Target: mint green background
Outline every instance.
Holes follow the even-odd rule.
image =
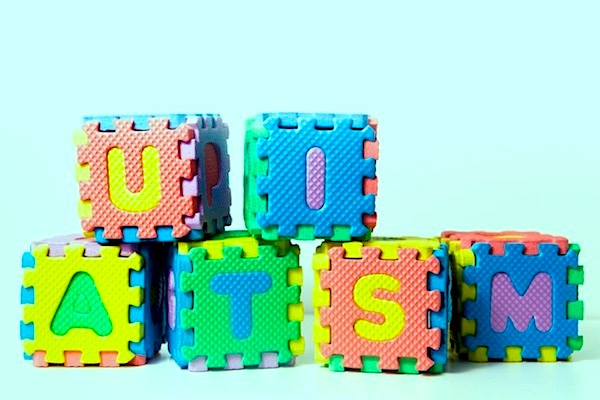
[[[2,186],[1,214],[3,275],[0,296],[8,323],[1,333],[17,358],[21,351],[18,339],[20,256],[32,240],[80,230],[76,212],[77,186],[74,180],[75,151],[70,139],[83,113],[221,112],[230,125],[231,175],[234,228],[242,228],[243,120],[260,111],[367,112],[380,118],[381,159],[377,166],[380,186],[377,208],[379,216],[377,235],[435,235],[445,229],[532,229],[564,235],[581,244],[581,262],[586,265],[586,282],[582,291],[587,317],[600,317],[600,284],[596,267],[600,262],[600,175],[600,57],[600,3],[595,1],[497,1],[331,2],[308,0],[295,5],[290,2],[124,2],[112,0],[71,5],[66,2],[0,2],[0,34],[0,168]],[[302,244],[305,284],[302,296],[309,310],[313,279],[309,265],[314,244]]]

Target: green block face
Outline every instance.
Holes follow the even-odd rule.
[[[300,321],[293,317],[288,309],[300,304],[300,285],[289,283],[290,275],[295,276],[300,272],[297,250],[290,245],[269,244],[253,245],[251,238],[244,238],[236,245],[236,239],[208,241],[203,243],[205,247],[190,248],[188,255],[191,265],[191,272],[181,272],[180,290],[192,294],[193,303],[191,308],[181,309],[181,327],[186,330],[193,330],[193,344],[182,346],[182,355],[190,363],[200,357],[206,357],[206,369],[228,367],[226,355],[241,354],[241,366],[257,366],[261,364],[263,353],[277,353],[278,364],[288,364],[297,353],[297,343],[301,342],[300,331]]]

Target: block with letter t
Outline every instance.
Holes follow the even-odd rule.
[[[571,243],[564,237],[542,234],[535,232],[459,232],[449,231],[442,234],[443,239],[449,246],[454,279],[455,316],[452,323],[455,348],[459,354],[473,361],[503,360],[508,361],[536,360],[543,361],[568,360],[574,350],[582,348],[583,340],[578,333],[578,321],[583,319],[583,304],[578,297],[578,285],[583,284],[583,267],[578,264],[579,246]]]
[[[195,372],[217,369],[237,369],[249,367],[270,368],[293,364],[295,357],[303,352],[304,342],[300,334],[300,322],[303,317],[303,309],[300,300],[300,289],[302,278],[297,246],[292,246],[289,241],[263,242],[250,236],[247,232],[231,231],[202,242],[178,243],[171,258],[168,282],[168,311],[167,315],[169,352],[179,366]]]

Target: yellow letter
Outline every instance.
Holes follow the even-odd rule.
[[[355,324],[354,328],[356,333],[360,336],[368,340],[375,341],[384,341],[391,340],[399,336],[403,329],[405,324],[404,311],[399,303],[387,300],[375,298],[373,294],[375,290],[380,289],[392,292],[397,292],[400,288],[400,283],[397,279],[385,274],[372,274],[360,278],[355,284],[353,292],[354,299],[357,305],[363,310],[383,314],[385,319],[384,323],[380,325],[367,320],[359,319]]]
[[[128,212],[143,212],[151,210],[159,204],[161,199],[160,158],[158,150],[151,146],[146,146],[142,152],[142,166],[141,170],[143,175],[143,189],[137,193],[133,193],[127,188],[126,179],[125,162],[123,150],[119,148],[112,148],[108,153],[108,174],[109,192],[110,198],[115,207]]]

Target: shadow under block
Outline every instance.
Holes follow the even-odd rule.
[[[212,369],[237,369],[249,367],[269,368],[293,364],[296,357],[304,351],[304,342],[300,330],[300,323],[303,318],[303,308],[300,298],[302,272],[299,263],[299,247],[291,245],[289,241],[264,242],[252,237],[246,232],[231,231],[202,242],[178,243],[174,249],[168,279],[168,346],[172,357],[180,367],[196,372]]]
[[[247,229],[253,234],[267,240],[277,240],[281,238],[308,240],[319,238],[336,241],[345,241],[368,238],[376,223],[375,202],[377,187],[375,164],[378,157],[377,120],[366,115],[275,113],[259,115],[246,122],[244,189],[244,216]]]
[[[583,284],[583,267],[578,264],[579,246],[568,242],[564,237],[541,234],[536,232],[457,232],[449,231],[442,234],[443,240],[449,245],[454,281],[454,316],[452,324],[453,346],[456,352],[472,361],[484,362],[490,360],[518,362],[524,360],[552,361],[569,359],[573,351],[582,348],[583,338],[578,333],[578,321],[583,319],[583,302],[578,299],[578,285]]]
[[[317,250],[312,261],[316,279],[314,295],[315,316],[314,335],[317,362],[326,363],[332,371],[357,370],[365,372],[391,371],[400,373],[443,372],[447,361],[448,328],[449,320],[449,269],[447,247],[437,239],[397,238],[375,238],[367,242],[324,242]]]
[[[161,257],[160,244],[151,248],[146,245],[101,246],[90,238],[79,238],[74,235],[55,238],[34,243],[30,252],[24,253],[21,261],[24,272],[21,299],[23,306],[23,319],[21,323],[21,338],[24,342],[25,359],[33,359],[34,366],[45,366],[56,364],[74,367],[93,364],[108,367],[123,365],[141,365],[158,352],[165,336],[164,275],[160,263]]]
[[[101,243],[114,242],[135,243],[147,241],[197,240],[209,235],[223,231],[225,226],[231,223],[230,211],[231,198],[228,177],[230,165],[227,147],[228,127],[218,115],[186,114],[171,115],[107,116],[84,117],[84,125],[75,132],[74,141],[77,147],[78,163],[76,173],[80,193],[79,212],[84,232],[95,233],[96,240]]]

